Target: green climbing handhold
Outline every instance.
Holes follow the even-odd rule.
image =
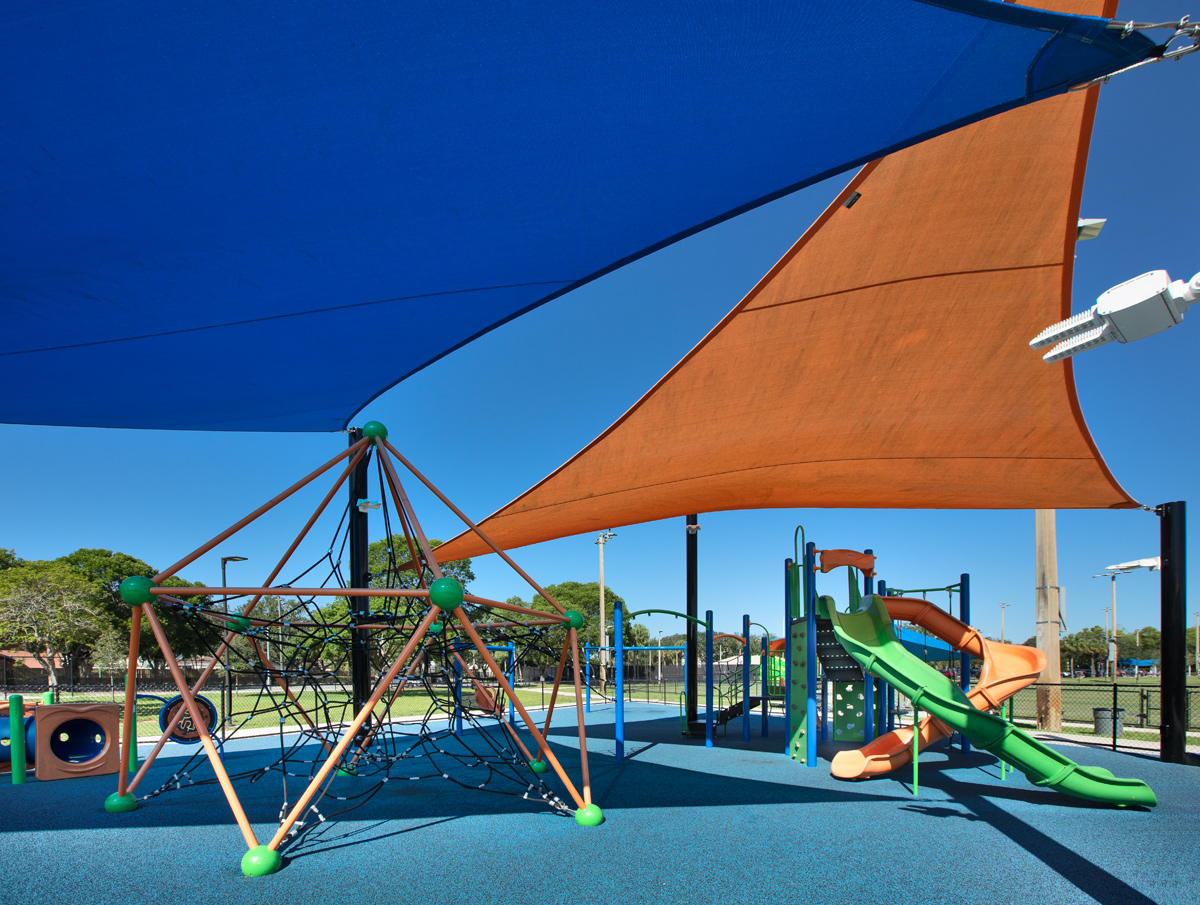
[[[150,590],[156,586],[149,578],[142,576],[130,576],[123,580],[119,587],[119,593],[123,601],[132,606],[138,606],[154,602],[154,596]]]
[[[443,577],[432,582],[429,589],[429,598],[431,603],[443,610],[453,610],[462,604],[464,597],[464,591],[462,586],[456,579],[449,577]]]

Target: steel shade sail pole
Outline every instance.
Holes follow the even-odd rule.
[[[1174,763],[1187,763],[1186,744],[1187,721],[1186,652],[1186,532],[1185,502],[1180,501],[1162,504],[1157,511],[1160,516],[1161,572],[1161,705],[1160,756],[1162,760]]]
[[[686,605],[685,610],[688,617],[686,631],[686,722],[689,727],[698,719],[698,536],[699,526],[698,515],[688,515],[686,523]]]

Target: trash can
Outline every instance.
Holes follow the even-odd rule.
[[[1093,708],[1094,733],[1099,736],[1112,737],[1113,731],[1112,708]],[[1116,712],[1116,733],[1119,737],[1123,734],[1124,708],[1118,708]]]

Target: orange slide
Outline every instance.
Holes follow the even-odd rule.
[[[891,618],[915,623],[955,649],[984,660],[978,685],[966,694],[977,710],[993,710],[1018,691],[1035,681],[1046,666],[1045,653],[1033,648],[988,641],[979,632],[928,601],[918,599],[884,597],[883,601]],[[831,774],[840,779],[861,779],[881,775],[911,763],[913,750],[913,731],[911,727],[887,733],[860,749],[840,752],[832,760]],[[950,734],[954,731],[931,716],[925,716],[918,725],[920,749]]]

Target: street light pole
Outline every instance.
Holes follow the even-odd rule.
[[[1161,557],[1151,557],[1138,560],[1107,566],[1104,572],[1099,573],[1092,577],[1111,577],[1111,602],[1112,624],[1111,638],[1106,631],[1106,640],[1110,645],[1109,649],[1112,654],[1112,678],[1115,683],[1117,676],[1117,662],[1115,654],[1115,643],[1118,633],[1117,623],[1116,582],[1117,575],[1127,573],[1142,568],[1146,568],[1151,571],[1159,570],[1161,566]]]
[[[663,681],[662,664],[662,646],[661,642],[662,638],[662,633],[661,629],[658,633],[658,681],[660,685]]]
[[[1109,657],[1109,649],[1112,642],[1112,638],[1110,626],[1110,614],[1112,610],[1111,606],[1103,608],[1104,616],[1104,622],[1105,660],[1105,666],[1106,678],[1109,673],[1108,661]]]
[[[599,600],[600,622],[599,628],[600,634],[599,645],[601,681],[601,692],[605,694],[607,679],[607,659],[606,641],[607,637],[606,622],[604,564],[604,551],[606,543],[617,534],[610,529],[599,534],[595,542],[599,548]]]
[[[232,711],[232,693],[229,674],[229,646],[227,645],[224,654],[224,665],[222,687],[221,710],[220,718],[222,738],[223,743],[225,730]],[[222,582],[222,589],[227,588],[226,565],[230,562],[246,562],[248,558],[240,556],[224,556],[220,559]],[[223,589],[223,611],[227,618],[229,613],[228,598],[228,592]]]
[[[1001,643],[1005,643],[1005,609],[1011,605],[1007,603],[999,603],[1000,611],[1000,619],[1001,623],[1000,632],[1000,639]]]

